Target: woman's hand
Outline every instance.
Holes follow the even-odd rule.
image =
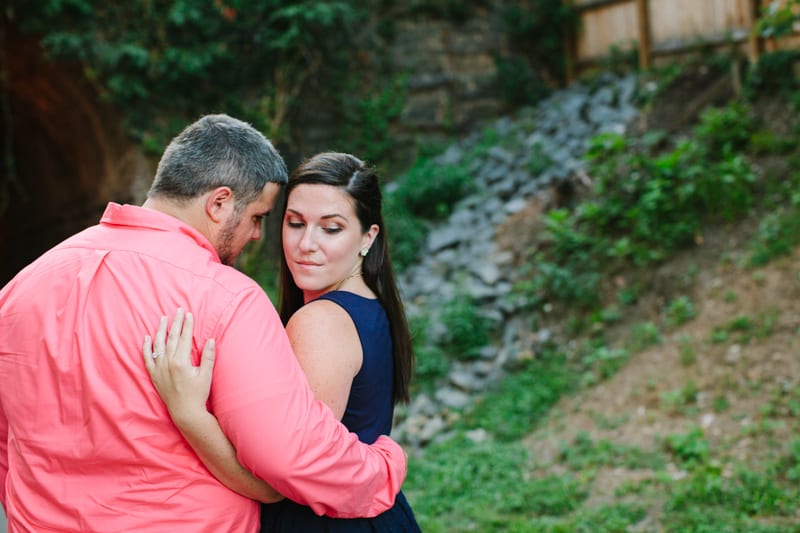
[[[155,338],[152,342],[149,335],[145,337],[143,348],[144,362],[155,387],[168,409],[172,418],[180,428],[185,424],[191,424],[192,420],[207,413],[206,403],[209,397],[215,354],[214,340],[210,339],[205,344],[199,366],[194,366],[191,359],[193,324],[193,315],[189,313],[185,314],[183,309],[178,309],[167,336],[167,317],[161,318]]]
[[[283,496],[262,480],[257,478],[238,462],[235,448],[222,431],[216,418],[207,410],[206,403],[209,396],[215,356],[215,348],[213,338],[205,343],[199,366],[194,366],[191,359],[193,324],[193,317],[191,313],[184,315],[183,309],[178,309],[167,337],[167,318],[162,316],[154,341],[147,335],[143,345],[144,362],[157,391],[166,405],[175,424],[212,474],[225,485],[244,496],[266,503],[272,503],[282,500]]]

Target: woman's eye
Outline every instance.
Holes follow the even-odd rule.
[[[342,228],[336,226],[334,227],[329,227],[323,228],[325,232],[330,234],[334,234],[338,233],[342,231]]]
[[[291,221],[291,220],[286,222],[286,225],[290,227],[291,228],[299,228],[303,226],[303,223],[298,221]]]

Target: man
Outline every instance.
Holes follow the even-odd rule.
[[[286,496],[333,516],[370,516],[390,507],[405,475],[405,454],[385,436],[372,446],[361,445],[312,395],[272,304],[256,283],[230,267],[248,241],[261,238],[261,219],[269,213],[288,172],[271,143],[249,125],[223,115],[209,115],[186,128],[166,149],[143,207],[110,203],[99,224],[71,237],[26,267],[0,293],[0,501],[8,514],[9,531],[87,531],[252,532],[258,529],[258,503],[225,488],[207,471],[171,421],[144,368],[140,351],[143,333],[150,331],[155,319],[181,306],[195,312],[195,339],[215,338],[217,353],[209,406],[237,450],[239,461]]]

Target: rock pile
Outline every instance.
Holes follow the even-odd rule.
[[[435,160],[440,165],[467,165],[478,185],[478,192],[460,201],[448,219],[431,231],[418,263],[409,267],[400,275],[399,281],[409,317],[425,312],[425,316],[432,317],[428,333],[434,339],[446,333],[444,324],[437,321],[438,309],[458,295],[467,295],[480,304],[480,315],[500,332],[498,344],[484,347],[477,359],[453,362],[446,378],[432,395],[421,393],[415,396],[407,408],[399,409],[392,436],[413,450],[448,436],[448,429],[460,411],[501,378],[509,365],[535,352],[535,343],[548,340],[550,333],[546,330],[532,332],[529,317],[525,317],[513,296],[515,269],[510,252],[500,252],[496,244],[497,229],[507,218],[524,209],[539,196],[578,176],[584,168],[584,155],[593,136],[606,132],[624,133],[639,113],[634,102],[638,84],[635,77],[606,74],[591,84],[577,83],[552,95],[536,107],[496,121],[492,127],[501,143],[475,155],[483,134],[476,133],[453,145]],[[486,439],[486,431],[475,431],[469,438]]]

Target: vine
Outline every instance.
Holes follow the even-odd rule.
[[[278,141],[288,139],[287,116],[308,79],[320,73],[322,65],[333,56],[344,54],[353,31],[364,14],[348,1],[229,0],[198,1],[135,0],[114,3],[97,0],[10,0],[10,11],[23,30],[40,35],[44,51],[50,58],[64,62],[77,62],[83,66],[85,77],[94,83],[101,95],[125,111],[126,128],[147,150],[160,151],[166,140],[188,121],[210,110],[234,114],[249,121]]]

